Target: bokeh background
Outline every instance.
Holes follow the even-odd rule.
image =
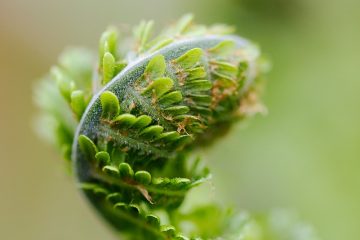
[[[269,110],[268,116],[257,116],[253,120],[237,126],[233,133],[213,148],[205,153],[214,173],[214,198],[241,208],[256,211],[265,211],[275,208],[288,208],[297,211],[302,219],[312,224],[324,240],[360,240],[360,14],[360,1],[356,0],[172,0],[165,1],[157,0],[76,0],[49,1],[39,0],[0,0],[0,187],[0,239],[54,240],[73,239],[82,240],[115,239],[114,235],[88,207],[75,189],[72,178],[66,175],[62,161],[51,147],[37,138],[32,129],[32,123],[36,110],[32,103],[32,91],[34,84],[56,60],[60,52],[68,45],[74,46],[78,45],[96,48],[98,37],[108,24],[117,24],[127,28],[143,19],[154,19],[161,26],[173,21],[184,13],[191,12],[196,15],[198,22],[207,23],[225,22],[236,26],[240,34],[259,43],[273,64],[264,100]],[[209,198],[206,194],[198,197]]]

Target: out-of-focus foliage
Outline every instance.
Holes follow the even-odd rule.
[[[242,9],[250,14],[255,14],[261,18],[273,18],[283,20],[287,19],[301,15],[303,6],[301,0],[232,0],[237,4],[240,9]]]

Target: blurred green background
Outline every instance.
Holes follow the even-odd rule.
[[[269,109],[269,114],[237,126],[233,133],[206,153],[214,174],[215,194],[202,198],[214,198],[241,208],[257,211],[266,211],[273,208],[288,208],[296,210],[302,218],[313,225],[324,240],[360,240],[360,65],[360,1],[356,0],[211,0],[173,0],[169,1],[153,0],[109,0],[105,1],[85,0],[78,1],[2,0],[0,6],[0,147],[1,156],[0,177],[0,239],[50,239],[54,240],[71,239],[116,239],[107,227],[88,207],[75,189],[72,178],[66,175],[62,162],[54,150],[36,137],[32,129],[32,121],[36,111],[32,103],[32,89],[37,78],[41,77],[56,60],[63,47],[78,45],[96,48],[98,37],[108,24],[114,23],[126,28],[143,19],[155,19],[160,27],[188,12],[193,12],[200,23],[225,22],[236,26],[240,34],[258,42],[273,64],[264,101]]]

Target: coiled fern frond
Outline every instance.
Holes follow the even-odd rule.
[[[38,122],[41,126],[45,124],[51,128],[41,131],[58,146],[72,171],[77,178],[80,188],[99,213],[120,232],[130,239],[269,239],[275,235],[268,217],[251,217],[247,214],[222,210],[219,206],[209,204],[195,208],[190,212],[184,213],[178,210],[190,189],[210,179],[209,171],[195,154],[198,149],[209,146],[218,138],[225,134],[235,122],[262,110],[258,100],[259,82],[262,72],[260,50],[248,40],[232,35],[232,28],[221,24],[210,27],[194,24],[191,15],[186,15],[179,22],[168,28],[156,37],[152,37],[153,22],[143,22],[135,28],[132,37],[120,40],[118,31],[112,26],[100,38],[99,55],[95,70],[92,70],[97,57],[88,50],[72,48],[60,57],[59,64],[51,69],[51,73],[36,89],[36,99],[43,111]],[[278,237],[273,239],[290,239]]]

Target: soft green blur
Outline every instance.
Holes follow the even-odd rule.
[[[0,148],[1,156],[0,179],[0,239],[54,240],[73,239],[116,239],[104,223],[90,210],[75,188],[71,177],[66,175],[63,163],[52,148],[38,139],[33,133],[32,124],[36,111],[32,103],[32,89],[37,78],[41,77],[56,60],[63,47],[78,45],[95,48],[100,34],[107,25],[115,23],[125,30],[142,19],[155,19],[160,26],[170,22],[187,12],[194,12],[198,22],[207,23],[223,22],[236,25],[240,34],[258,42],[273,64],[264,100],[269,110],[268,116],[257,116],[251,121],[238,125],[232,134],[205,153],[214,174],[213,184],[216,189],[205,199],[212,198],[245,209],[264,211],[275,208],[287,208],[297,211],[301,218],[312,224],[325,240],[360,239],[360,107],[360,44],[360,2],[356,0],[288,0],[174,0],[170,1],[152,0],[112,0],[102,1],[88,0],[74,1],[6,0],[0,2]]]

